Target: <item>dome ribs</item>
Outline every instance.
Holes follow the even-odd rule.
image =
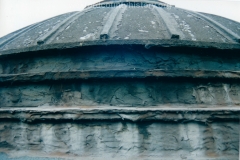
[[[70,16],[66,19],[64,20],[59,24],[54,28],[56,29],[54,29],[38,39],[37,44],[41,45],[42,44],[43,44],[55,33],[59,30],[60,30],[60,28],[65,26],[66,25],[71,24],[66,22],[68,22],[68,21],[77,19],[78,16],[77,15],[81,14],[78,12]]]
[[[103,39],[104,40],[109,38],[109,33],[116,19],[116,18],[121,11],[121,10],[125,10],[127,6],[123,4],[122,4],[117,7],[113,8],[110,12],[109,16],[106,23],[105,24],[102,31],[101,30],[100,39]]]
[[[69,25],[77,19],[86,13],[92,10],[93,10],[93,8],[89,8],[91,9],[88,9],[82,12],[78,12],[70,16],[64,20],[59,24],[52,30],[43,36],[41,37],[37,40],[37,44],[40,45],[46,43],[47,41],[50,42],[61,32]]]
[[[1,43],[0,42],[0,47],[1,47],[9,43],[15,39],[23,35],[29,31],[34,29],[44,24],[44,22],[50,21],[51,20],[55,18],[54,16],[53,18],[45,20],[39,23],[36,23],[22,29],[18,32],[15,34],[14,34],[7,39],[5,40]]]
[[[231,25],[230,20],[216,16],[216,19],[203,13],[197,13],[173,7],[167,5],[166,8],[157,6],[153,4],[155,2],[161,4],[157,1],[144,1],[134,0],[126,1],[104,1],[88,8],[79,13],[73,12],[64,14],[59,17],[53,17],[56,19],[50,19],[19,30],[0,39],[0,55],[14,54],[22,52],[27,52],[52,49],[59,49],[91,46],[94,45],[117,45],[121,44],[143,45],[148,47],[152,45],[164,47],[212,48],[223,49],[239,49],[240,45],[240,40],[238,30],[238,24]],[[130,4],[135,3],[139,4],[143,6],[138,5],[135,7]],[[114,5],[103,6],[105,3],[110,3]],[[125,6],[125,11],[121,6]],[[91,18],[93,22],[89,24]],[[91,10],[88,14],[87,10]],[[126,34],[129,30],[129,35]],[[81,14],[82,16],[77,19]],[[105,41],[107,38],[107,44]],[[190,12],[188,17],[188,12]]]
[[[183,10],[185,12],[194,16],[195,17],[196,17],[204,21],[205,21],[213,28],[219,33],[229,40],[232,41],[240,43],[240,36],[236,34],[221,24],[211,18],[204,15],[200,13],[191,11]]]
[[[183,38],[183,33],[181,33],[181,31],[176,28],[178,28],[178,24],[174,18],[168,13],[163,9],[160,7],[152,6],[157,12],[163,21],[167,28],[169,33],[170,33],[170,38],[173,39],[179,39]]]
[[[79,17],[79,14],[82,14],[82,12],[78,12],[74,14],[68,17],[68,18],[64,20],[59,24],[54,28],[56,29],[54,29],[38,39],[37,44],[40,45],[45,43],[52,35],[53,38],[53,35],[57,33],[61,30],[64,30],[61,28],[64,28],[64,26],[68,25]]]

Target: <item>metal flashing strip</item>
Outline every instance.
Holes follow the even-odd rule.
[[[149,39],[145,40],[141,39],[109,39],[108,41],[98,40],[100,39],[96,39],[94,40],[87,40],[83,42],[79,41],[75,42],[65,42],[60,44],[56,43],[47,44],[41,45],[35,45],[27,47],[19,48],[13,48],[2,50],[0,48],[0,58],[6,56],[12,55],[13,56],[19,54],[27,54],[34,51],[38,51],[40,52],[48,50],[54,50],[58,49],[62,50],[63,49],[80,48],[92,46],[102,46],[106,47],[113,46],[121,46],[125,45],[125,46],[129,45],[134,46],[145,46],[146,49],[155,48],[168,48],[170,47],[175,48],[184,47],[187,49],[208,49],[208,50],[212,49],[216,49],[228,52],[236,51],[240,51],[240,44],[238,43],[230,43],[216,42],[196,41],[188,40],[180,39],[182,40],[168,39]]]
[[[162,19],[166,26],[168,30],[171,35],[171,39],[179,39],[184,37],[182,32],[178,29],[176,28],[178,28],[178,24],[174,18],[162,8],[160,7],[152,6],[158,13],[159,15]]]
[[[100,35],[100,39],[108,39],[109,37],[109,33],[117,16],[120,12],[122,10],[126,9],[127,6],[123,4],[122,4],[117,7],[113,8],[111,12],[108,14],[110,14],[107,20],[107,22],[106,22]]]
[[[231,41],[234,41],[240,43],[240,36],[230,30],[221,24],[211,18],[208,17],[200,13],[191,11],[183,10],[187,13],[192,15],[205,21],[209,24],[210,24],[210,26],[216,30],[226,38]]]

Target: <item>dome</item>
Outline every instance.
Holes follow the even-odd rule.
[[[203,13],[195,12],[178,8],[156,0],[115,0],[106,0],[87,7],[82,12],[72,12],[57,16],[35,24],[31,25],[5,36],[0,39],[0,54],[6,54],[50,49],[79,47],[93,45],[131,44],[138,44],[148,46],[176,46],[197,47],[204,48],[208,47],[217,48],[240,48],[240,36],[239,23],[219,16]]]

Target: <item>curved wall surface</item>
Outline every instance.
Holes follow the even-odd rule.
[[[240,64],[238,29],[239,23],[216,16],[188,11],[169,6],[163,2],[153,1],[132,1],[131,4],[148,5],[152,8],[135,8],[126,1],[104,1],[94,8],[88,7],[82,12],[68,13],[22,29],[0,39],[0,159],[6,160],[10,159],[19,160],[31,159],[42,160],[79,159],[152,159],[196,159],[237,160],[239,156],[239,134],[240,76],[239,72]],[[105,7],[110,4],[115,4],[119,7]]]

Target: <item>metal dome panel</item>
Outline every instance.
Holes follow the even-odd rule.
[[[5,54],[59,48],[66,48],[79,47],[87,45],[100,45],[123,44],[140,44],[148,46],[148,44],[154,45],[171,46],[191,46],[203,48],[207,47],[222,48],[240,48],[239,42],[240,38],[239,23],[217,16],[202,13],[198,13],[181,9],[166,5],[167,6],[158,6],[152,3],[163,3],[156,1],[139,1],[148,3],[147,7],[145,4],[137,6],[132,6],[125,3],[126,2],[133,2],[131,1],[104,1],[100,3],[102,7],[96,6],[89,7],[81,12],[77,12],[67,13],[32,25],[8,35],[0,39],[0,53]],[[102,5],[106,3],[115,3],[115,7],[109,7]]]

